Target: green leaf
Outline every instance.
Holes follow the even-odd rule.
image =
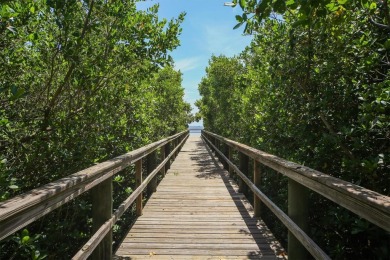
[[[243,22],[242,22],[240,23],[239,23],[233,27],[233,29],[237,29],[243,25]]]
[[[12,86],[11,88],[12,98],[11,96],[10,100],[13,101],[15,100],[23,97],[27,95],[26,94],[24,90],[15,86]]]
[[[239,3],[240,7],[243,9],[245,9],[247,6],[246,0],[240,0]]]
[[[274,11],[278,13],[283,14],[286,10],[286,5],[284,0],[277,0],[274,4]]]
[[[292,5],[296,2],[293,0],[289,0],[288,1],[287,0],[285,4],[287,5],[285,6],[288,6]]]
[[[30,242],[30,236],[25,236],[23,237],[21,242],[23,243],[21,244],[26,244]]]
[[[10,187],[8,188],[15,190],[20,188],[16,185],[11,185],[7,187]]]
[[[384,44],[385,49],[388,49],[386,50],[390,49],[390,39],[388,39]]]
[[[309,24],[309,19],[301,19],[303,20],[299,20],[291,25],[293,26],[291,27],[295,28],[301,25],[305,25]]]
[[[326,5],[326,6],[329,11],[333,12],[338,10],[339,8],[339,6],[338,6],[333,2]]]
[[[24,229],[21,234],[23,236],[28,236],[29,235],[29,231],[26,229]]]
[[[347,3],[348,0],[337,0],[338,4],[343,5],[346,3]]]
[[[374,2],[372,2],[369,7],[370,10],[373,10],[377,8],[377,4]]]
[[[243,19],[240,15],[236,15],[235,17],[237,21],[241,23],[242,21],[243,23]]]

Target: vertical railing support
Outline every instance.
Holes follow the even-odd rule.
[[[179,141],[177,138],[173,141],[175,145],[174,148],[175,150],[178,145],[179,145]],[[175,153],[175,156],[174,158],[175,160],[179,152],[179,149],[177,149]]]
[[[113,199],[113,195],[112,178],[109,178],[103,182],[99,184],[91,190],[92,200],[92,216],[93,222],[92,229],[92,233],[95,233],[107,220],[111,218],[113,210],[113,205],[112,203]],[[92,254],[90,259],[112,259],[112,240],[113,242],[112,233],[112,229],[111,229],[96,248]]]
[[[222,151],[226,158],[227,157],[229,156],[229,148],[227,144],[223,143],[222,149],[224,150]],[[229,169],[229,165],[228,165],[227,161],[223,160],[223,165],[225,170],[228,170]]]
[[[229,146],[228,151],[228,155],[229,161],[231,161],[232,163],[233,157],[233,148]],[[233,170],[232,166],[229,165],[229,175],[232,179],[233,175]]]
[[[166,156],[165,153],[166,149],[165,151],[165,146],[162,146],[160,149],[160,154],[161,160],[160,160],[161,162],[160,163],[165,160]],[[161,170],[162,171],[160,171],[163,177],[166,175],[166,165],[164,165]]]
[[[253,181],[255,185],[255,186],[259,188],[261,184],[261,167],[260,169],[261,164],[258,161],[254,160],[253,169]],[[261,201],[255,194],[254,196],[254,216],[257,217],[261,217]]]
[[[308,227],[307,223],[308,221],[308,189],[297,182],[289,178],[288,183],[288,215],[303,231],[308,232]],[[308,253],[304,247],[295,237],[290,231],[288,234],[288,253],[289,259],[296,260],[307,259]]]
[[[136,188],[138,188],[142,183],[142,158],[135,163],[135,172]],[[137,198],[136,201],[136,212],[137,216],[141,216],[142,214],[143,207],[142,203],[143,199],[143,196],[142,191]]]
[[[219,160],[220,158],[220,156],[218,152],[216,151],[219,150],[219,141],[216,137],[214,140],[215,150],[215,155]]]
[[[168,142],[164,147],[165,152],[165,156],[169,156],[169,155],[171,151],[171,147],[170,149],[171,143],[172,142]],[[172,159],[168,160],[165,166],[165,172],[167,172],[170,168],[170,160]]]
[[[239,168],[243,174],[247,176],[248,174],[248,169],[249,157],[244,154],[240,152],[239,153]],[[248,190],[247,187],[247,186],[244,181],[243,181],[240,177],[238,182],[239,184],[239,192],[241,192],[245,194],[246,195]]]
[[[147,157],[147,174],[149,175],[156,167],[157,157],[156,159],[157,154],[156,151],[152,151]],[[157,186],[157,175],[150,180],[150,181],[147,186],[147,193],[149,197],[150,195],[151,197],[152,193],[156,192]]]

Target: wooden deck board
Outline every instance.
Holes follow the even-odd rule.
[[[228,174],[199,137],[189,137],[175,161],[157,188],[157,192],[153,194],[147,203],[143,211],[143,215],[138,219],[116,252],[116,259],[236,259],[275,259],[284,257],[283,250],[263,222],[253,217],[253,210],[250,204],[238,190],[237,185],[229,178]]]

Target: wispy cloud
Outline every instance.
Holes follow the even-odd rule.
[[[239,53],[241,51],[250,43],[251,37],[249,36],[245,36],[241,35],[242,30],[241,28],[235,31],[231,28],[235,25],[229,26],[218,24],[207,24],[204,29],[206,44],[203,45],[207,47],[207,51],[216,55],[220,54],[224,54],[228,56],[232,56]]]
[[[185,59],[177,60],[175,63],[175,69],[177,70],[181,70],[179,71],[184,72],[192,70],[196,68],[200,65],[200,58],[198,57],[190,57]]]

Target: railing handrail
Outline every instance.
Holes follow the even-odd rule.
[[[271,210],[294,235],[311,254],[318,259],[323,259],[328,257],[304,231],[297,226],[294,221],[290,218],[273,203],[268,197],[263,194],[257,186],[208,139],[213,138],[238,151],[253,159],[255,162],[259,162],[280,173],[327,198],[387,231],[390,231],[390,197],[378,193],[328,175],[305,166],[294,163],[251,147],[223,137],[203,129],[202,136],[205,140],[242,179],[259,199]]]
[[[156,150],[170,142],[181,138],[182,144],[188,135],[188,130],[187,130],[171,136],[122,155],[98,164],[56,181],[50,183],[0,203],[0,240],[1,240],[24,227],[57,208],[70,201],[108,179],[123,169],[145,157]],[[181,146],[178,144],[175,151]]]
[[[164,160],[158,165],[132,193],[127,199],[122,202],[119,206],[113,213],[111,217],[102,225],[100,227],[89,240],[76,254],[71,260],[83,260],[88,258],[101,241],[107,234],[112,228],[117,221],[130,206],[138,198],[139,202],[142,204],[142,198],[139,197],[140,195],[160,170],[164,167],[171,157],[175,155],[186,140],[187,134],[176,146]],[[142,167],[142,162],[143,161],[139,160],[135,163],[140,163],[136,167],[136,171],[141,175]],[[188,133],[188,131],[185,131],[181,133]],[[141,204],[141,210],[143,209]],[[138,212],[140,209],[137,209]]]
[[[371,222],[387,231],[390,231],[390,197],[381,194],[376,192],[351,183],[331,176],[310,168],[281,158],[251,147],[204,130],[204,132],[214,137],[239,151],[284,175],[300,183],[310,189],[318,193]]]

